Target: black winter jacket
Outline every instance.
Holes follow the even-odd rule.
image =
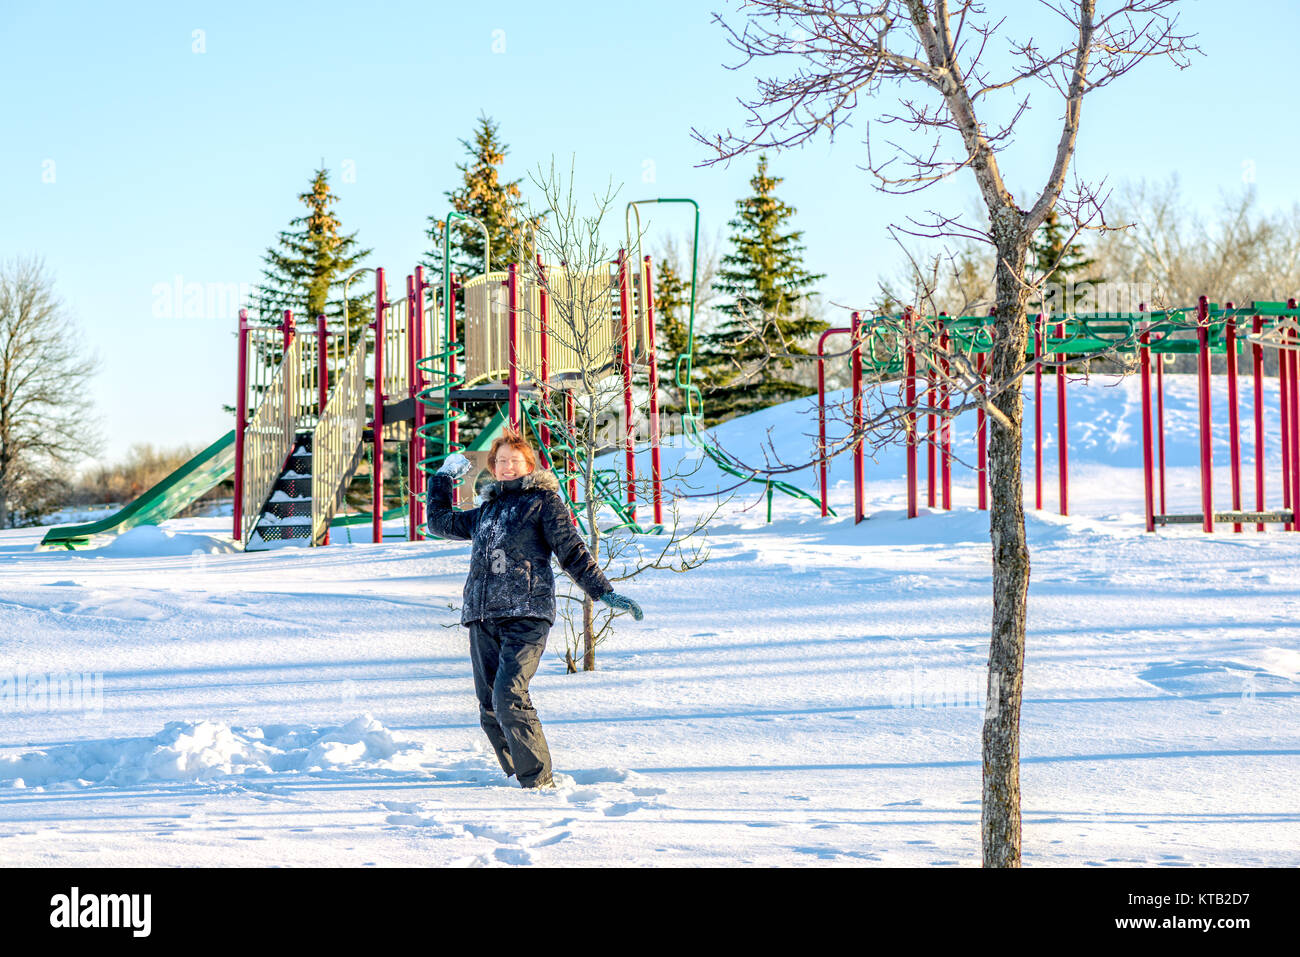
[[[553,470],[539,468],[521,478],[488,482],[482,489],[480,507],[458,511],[451,506],[451,477],[439,473],[431,478],[427,495],[427,523],[430,533],[445,538],[472,540],[470,571],[464,588],[461,624],[468,625],[471,621],[527,616],[544,618],[553,624],[556,616],[554,579],[550,559],[553,553],[561,566],[593,601],[613,588],[589,552],[558,493],[559,484]]]

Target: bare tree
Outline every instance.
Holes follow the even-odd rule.
[[[618,192],[611,183],[603,195],[594,196],[590,213],[582,210],[574,193],[574,173],[559,174],[553,159],[548,170],[540,167],[531,177],[546,215],[530,209],[529,215],[539,226],[515,252],[514,261],[524,264],[524,276],[544,292],[548,303],[547,332],[551,355],[575,370],[567,374],[575,404],[571,426],[563,393],[554,389],[554,380],[538,390],[540,409],[554,446],[572,451],[576,460],[589,551],[601,561],[602,520],[608,522],[601,500],[624,491],[598,474],[596,456],[622,448],[629,430],[646,435],[637,408],[632,422],[625,421],[622,367],[611,360],[622,353],[622,339],[610,335],[610,322],[592,320],[612,315],[613,290],[609,270],[615,254],[600,237]],[[687,526],[673,501],[672,518],[650,544],[637,542],[616,522],[617,533],[609,536],[602,566],[611,582],[626,581],[654,567],[683,573],[707,561],[707,526],[722,504],[695,517]],[[580,656],[584,672],[596,669],[595,649],[612,633],[614,614],[607,614],[598,622],[594,603],[584,594],[581,599],[580,627],[565,603],[561,613],[566,623],[566,665],[574,673]],[[650,488],[647,476],[636,477],[637,523],[648,527]],[[541,328],[531,295],[521,297],[520,327],[529,332]],[[682,477],[680,471],[670,471],[661,477],[666,482]],[[544,385],[526,374],[531,385]]]
[[[10,527],[17,521],[32,522],[57,506],[57,497],[70,486],[66,474],[80,459],[92,457],[98,450],[98,440],[85,404],[86,382],[96,369],[95,359],[84,354],[80,335],[53,290],[53,283],[39,258],[15,259],[0,265],[0,527]]]
[[[993,608],[989,664],[988,704],[983,729],[982,851],[985,866],[1019,866],[1021,855],[1019,736],[1029,560],[1024,524],[1021,466],[1023,403],[1020,385],[1027,336],[1026,305],[1032,286],[1025,274],[1030,238],[1052,208],[1060,208],[1078,228],[1102,224],[1103,190],[1075,181],[1071,195],[1064,194],[1086,96],[1113,83],[1149,58],[1168,58],[1181,68],[1196,48],[1178,29],[1175,0],[1116,0],[1099,8],[1097,0],[1040,0],[1041,23],[1018,18],[1026,36],[1012,37],[999,7],[993,15],[974,0],[748,0],[739,6],[747,16],[739,30],[715,14],[743,61],[734,68],[758,65],[770,70],[755,79],[757,96],[741,102],[750,115],[741,133],[694,134],[717,154],[707,163],[725,162],[751,151],[798,146],[825,130],[832,137],[855,117],[860,106],[897,97],[877,113],[878,126],[901,134],[890,140],[866,130],[867,166],[881,190],[910,194],[968,168],[976,181],[987,219],[976,226],[937,211],[900,228],[932,238],[962,237],[990,244],[996,255],[989,407],[994,422],[989,449]],[[1029,105],[1034,83],[1059,96],[1063,117],[1049,173],[1022,207],[1003,177],[998,154],[1013,141],[1017,123]],[[993,66],[983,61],[994,40],[1008,48]],[[771,73],[772,63],[793,63],[788,76]],[[1063,28],[1061,41],[1046,40],[1052,22]]]

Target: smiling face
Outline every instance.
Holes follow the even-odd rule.
[[[526,475],[531,471],[526,457],[522,451],[509,445],[503,445],[497,452],[494,460],[493,471],[495,478],[499,481],[506,481]]]

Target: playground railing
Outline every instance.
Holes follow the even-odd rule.
[[[296,433],[313,401],[302,387],[302,359],[304,336],[294,338],[285,351],[275,375],[262,392],[261,400],[245,429],[242,498],[241,508],[243,541],[247,541],[294,445]]]
[[[588,374],[599,374],[612,367],[621,354],[619,280],[614,266],[605,264],[589,272],[577,273],[563,266],[547,268],[544,282],[531,270],[520,270],[516,283],[516,367],[521,378],[541,379],[541,315],[547,315],[548,376],[579,373],[586,355]],[[467,385],[506,377],[510,367],[510,296],[508,272],[496,272],[468,280],[464,285],[465,309],[463,336],[465,347]],[[643,358],[645,337],[635,331],[645,324],[643,319],[633,324],[634,361]],[[640,280],[633,276],[631,295],[640,298]],[[543,296],[548,307],[542,308]]]
[[[313,439],[312,496],[312,543],[323,543],[331,518],[342,502],[345,491],[345,482],[363,451],[362,439],[366,417],[366,343],[364,339],[356,343],[347,364],[337,378],[334,389],[315,427]]]

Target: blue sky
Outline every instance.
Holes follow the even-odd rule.
[[[576,154],[580,181],[593,190],[612,177],[625,199],[685,195],[700,201],[706,234],[723,228],[753,171],[753,160],[705,168],[706,150],[689,137],[692,125],[716,130],[741,119],[734,100],[753,89],[746,75],[722,68],[735,59],[709,12],[729,4],[663,0],[653,5],[500,2],[474,5],[439,3],[31,3],[7,0],[0,7],[0,81],[6,91],[0,169],[0,257],[42,255],[102,369],[90,383],[72,383],[99,415],[108,458],[117,457],[133,442],[206,444],[231,427],[220,406],[233,400],[235,351],[231,315],[156,315],[160,289],[178,281],[218,286],[257,282],[263,252],[301,208],[296,199],[322,160],[334,176],[340,217],[396,278],[405,275],[425,247],[426,218],[444,214],[465,138],[482,110],[496,119],[510,148],[506,173],[517,178],[541,162]],[[1287,93],[1300,5],[1284,0],[1184,0],[1182,20],[1207,53],[1184,71],[1155,63],[1086,100],[1076,169],[1082,177],[1111,181],[1180,174],[1188,198],[1207,208],[1251,172],[1264,210],[1299,202],[1297,109]],[[926,209],[969,210],[975,197],[969,174],[915,197],[886,197],[873,188],[859,134],[771,156],[784,199],[798,209],[810,268],[827,275],[821,291],[834,301],[864,300],[901,260],[884,227]],[[1057,102],[1040,94],[1003,169],[1022,203],[1050,166],[1059,120]],[[1011,18],[1035,8],[1029,0],[997,3]],[[653,229],[684,231],[685,218],[653,222]]]

